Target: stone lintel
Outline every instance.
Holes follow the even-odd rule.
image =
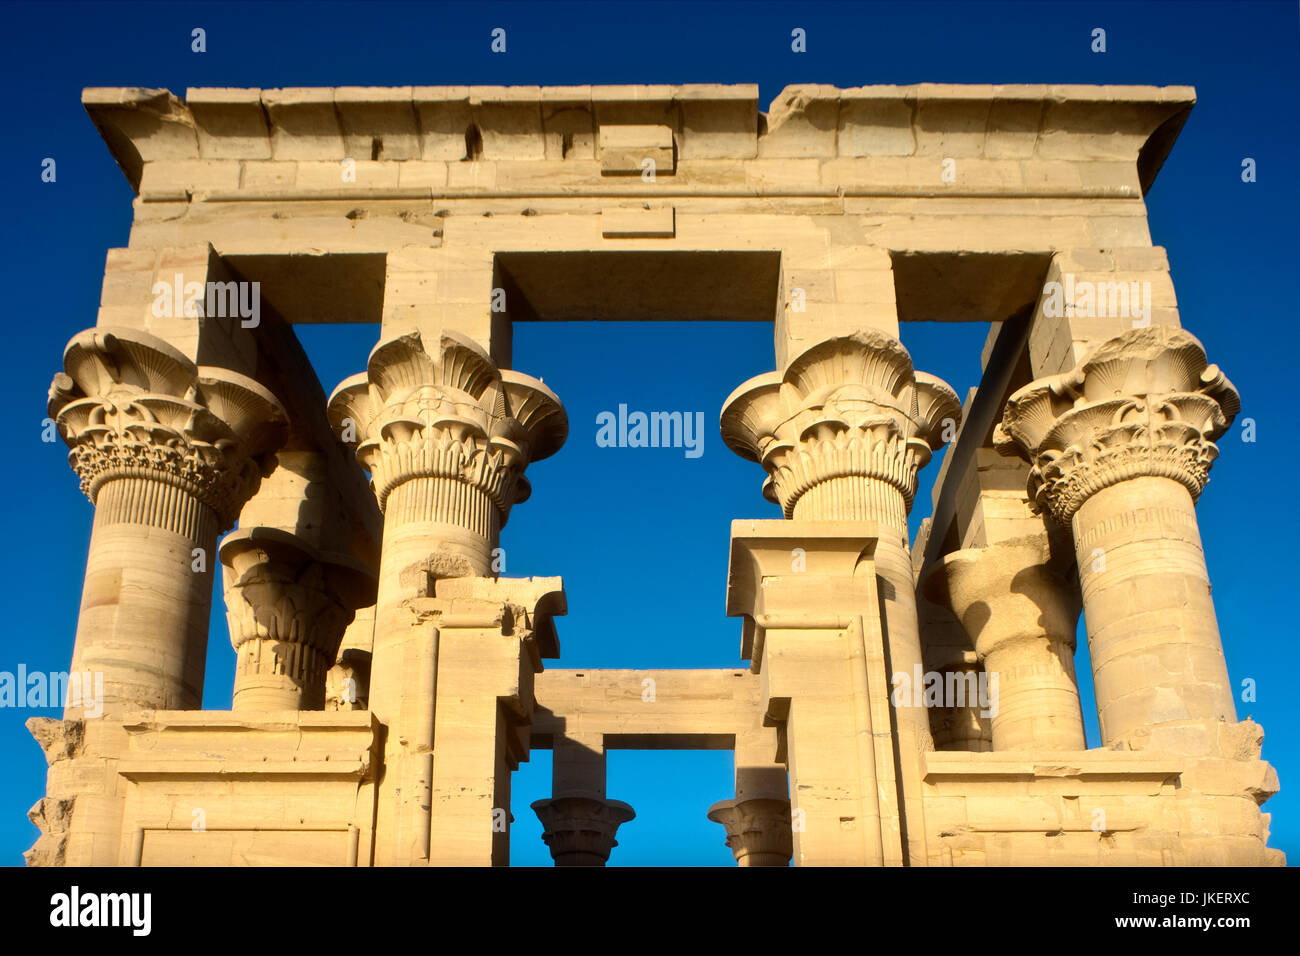
[[[125,749],[119,754],[118,773],[132,781],[168,777],[269,776],[290,775],[370,778],[376,766],[373,757],[380,725],[371,713],[363,711],[293,711],[258,713],[227,711],[148,711],[126,716],[121,723],[127,735]]]
[[[926,783],[958,779],[974,784],[982,783],[997,784],[1012,780],[1112,781],[1121,780],[1147,784],[1158,789],[1164,782],[1174,779],[1186,770],[1189,762],[1186,758],[1102,750],[1070,752],[1044,750],[1040,752],[1026,751],[1009,754],[988,752],[935,751],[926,754],[924,772]]]
[[[605,749],[731,749],[736,735],[755,725],[759,711],[759,690],[757,677],[743,670],[582,670],[548,670],[536,676],[535,689],[537,704],[533,728],[533,746],[545,749],[552,746],[555,738],[578,732],[603,735]]]

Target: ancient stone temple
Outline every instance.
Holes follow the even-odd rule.
[[[762,113],[756,85],[433,88],[85,90],[83,104],[137,195],[128,247],[108,251],[99,316],[68,343],[48,404],[95,515],[71,672],[102,675],[104,694],[92,713],[70,689],[64,718],[28,722],[49,760],[47,794],[30,812],[41,832],[30,865],[483,865],[509,862],[511,772],[536,749],[554,750],[553,796],[534,804],[556,865],[604,865],[634,809],[605,792],[610,749],[733,750],[736,784],[707,812],[741,865],[1279,864],[1260,805],[1279,788],[1254,722],[1238,720],[1210,592],[1195,506],[1240,406],[1236,389],[1180,321],[1165,250],[1151,243],[1144,199],[1195,100],[1191,88],[1056,86],[789,87]],[[555,620],[567,611],[560,566],[508,578],[494,562],[512,508],[528,508],[530,464],[563,452],[570,423],[542,368],[513,369],[512,323],[537,320],[694,318],[771,322],[773,356],[719,408],[721,436],[784,518],[732,521],[725,608],[741,637],[735,670],[563,670]],[[913,364],[898,335],[907,321],[991,322],[979,386],[962,395]],[[381,340],[346,381],[319,383],[290,326],[310,322],[381,322]],[[202,710],[209,613],[218,576],[237,659],[231,710]],[[1074,652],[1083,613],[1101,741],[1087,747]],[[946,447],[926,522],[910,541],[919,470]]]

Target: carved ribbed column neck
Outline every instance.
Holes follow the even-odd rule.
[[[793,359],[782,374],[771,372],[751,379],[734,392],[725,403],[721,418],[722,439],[736,453],[763,466],[769,476],[763,487],[764,496],[781,506],[787,517],[870,519],[899,524],[897,513],[901,506],[903,527],[917,488],[917,473],[946,439],[954,436],[961,409],[954,391],[937,378],[913,370],[911,358],[899,341],[883,332],[866,330],[818,343]]]
[[[619,826],[635,818],[635,812],[628,804],[588,794],[567,794],[533,802],[531,806],[544,826],[543,840],[550,849],[556,866],[604,866],[617,843],[615,835]]]
[[[371,473],[378,504],[387,514],[393,509],[401,520],[426,520],[452,524],[484,534],[504,524],[513,505],[527,499],[530,489],[524,474],[527,465],[555,453],[567,437],[568,422],[559,399],[540,381],[509,370],[499,370],[479,346],[459,333],[443,332],[435,348],[428,352],[418,331],[381,342],[372,352],[366,372],[348,379],[337,388],[328,405],[331,423],[344,442],[354,445],[359,460]],[[425,479],[422,486],[394,499],[394,493],[415,479]]]
[[[452,525],[465,529],[486,540],[494,540],[499,532],[502,512],[497,500],[479,485],[443,476],[417,476],[408,479],[393,488],[387,499],[385,509],[387,519],[403,525],[415,522],[429,522]]]
[[[219,532],[216,511],[193,494],[174,483],[139,477],[124,477],[101,483],[93,500],[95,505],[95,526],[126,523],[144,525],[183,536],[194,542],[214,542]]]
[[[220,548],[230,635],[237,657],[234,697],[234,709],[320,709],[324,703],[325,674],[334,663],[344,633],[357,609],[375,602],[375,579],[362,565],[343,555],[319,552],[293,534],[274,528],[241,529],[227,537]]]
[[[708,819],[725,827],[727,835],[726,844],[733,852],[739,866],[787,866],[793,854],[793,841],[791,803],[788,797],[774,795],[724,801],[714,804],[708,811]]]
[[[114,495],[112,507],[117,520],[154,524],[189,520],[171,511],[184,508],[187,497],[213,510],[222,529],[234,524],[244,503],[253,494],[286,433],[284,412],[276,398],[260,384],[228,369],[197,367],[165,341],[139,330],[95,328],[74,336],[64,353],[65,371],[54,376],[47,408],[70,448],[69,462],[80,477],[83,493],[98,506],[103,487],[124,480],[132,483]]]
[[[843,475],[817,482],[797,498],[791,517],[803,520],[838,521],[857,520],[866,515],[906,537],[908,508],[904,496],[895,485],[877,478],[854,475]]]
[[[1209,470],[1219,451],[1214,443],[1225,432],[1240,409],[1239,394],[1217,366],[1208,363],[1201,343],[1184,330],[1155,326],[1131,330],[1103,343],[1070,372],[1037,380],[1012,395],[993,439],[1002,454],[1021,456],[1032,465],[1027,492],[1038,510],[1048,512],[1065,528],[1086,499],[1102,489],[1136,477],[1166,477],[1184,486],[1196,501],[1208,481]]]

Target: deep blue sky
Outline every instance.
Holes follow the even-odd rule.
[[[65,670],[70,659],[92,513],[59,446],[40,443],[45,394],[67,339],[95,322],[105,250],[127,245],[132,193],[78,103],[82,87],[282,86],[757,82],[764,105],[789,83],[1021,82],[1195,85],[1199,102],[1148,199],[1153,241],[1168,248],[1183,322],[1239,387],[1259,440],[1226,437],[1199,514],[1231,676],[1257,681],[1257,701],[1237,705],[1266,729],[1265,755],[1278,769],[1285,789],[1273,802],[1273,844],[1300,860],[1297,693],[1286,674],[1295,657],[1294,562],[1295,364],[1297,13],[1296,3],[1093,4],[379,4],[7,4],[0,7],[0,61],[9,111],[0,163],[4,195],[5,342],[12,461],[0,478],[9,544],[0,560],[9,601],[0,643],[0,670]],[[564,575],[572,612],[559,622],[564,667],[738,667],[739,622],[722,616],[729,520],[775,514],[759,494],[761,473],[722,448],[714,426],[722,400],[742,380],[772,367],[771,329],[767,325],[585,324],[520,326],[515,335],[515,367],[546,379],[566,403],[574,427],[562,453],[530,470],[535,496],[515,511],[503,535],[511,575]],[[730,753],[614,753],[609,766],[609,795],[633,804],[640,816],[620,832],[615,864],[727,864],[732,858],[704,810],[731,793]],[[15,864],[37,835],[24,813],[43,794],[45,761],[22,724],[34,711],[0,710],[0,863]],[[594,415],[624,402],[639,409],[703,411],[709,427],[702,458],[687,461],[678,450],[596,448]],[[985,327],[908,325],[902,334],[919,367],[947,379],[960,394],[977,381]],[[363,365],[377,328],[299,328],[327,390]],[[529,802],[549,793],[550,754],[541,752],[515,776],[513,861],[549,864]],[[206,707],[229,707],[232,660],[219,599],[212,628]],[[937,461],[925,472],[912,527],[926,514]],[[488,51],[493,27],[509,31],[506,55]],[[190,53],[190,30],[207,30],[207,53]],[[790,52],[792,28],[807,30],[808,53]],[[1258,182],[1240,182],[1242,158],[1257,159]],[[57,159],[57,183],[40,182],[42,158]],[[1107,53],[1089,51],[1094,27],[1107,29]],[[1089,713],[1089,743],[1097,744],[1096,716]]]

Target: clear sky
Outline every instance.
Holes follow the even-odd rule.
[[[1238,386],[1258,440],[1229,433],[1198,511],[1231,677],[1256,682],[1256,700],[1236,705],[1266,728],[1265,757],[1278,768],[1284,790],[1265,808],[1274,814],[1272,843],[1300,861],[1298,694],[1286,676],[1295,656],[1295,451],[1287,389],[1295,387],[1298,18],[1296,3],[641,4],[6,4],[0,7],[0,73],[9,92],[0,173],[5,209],[0,251],[7,295],[3,329],[12,458],[0,478],[9,545],[0,551],[7,604],[0,640],[0,671],[65,671],[70,659],[92,516],[61,445],[40,442],[46,392],[68,338],[95,322],[106,249],[127,245],[132,194],[79,103],[82,87],[292,86],[743,82],[759,84],[761,105],[792,83],[995,82],[1195,85],[1199,101],[1147,200],[1154,243],[1167,247],[1183,322]],[[561,453],[529,469],[534,498],[515,509],[503,534],[511,575],[563,575],[571,613],[558,621],[565,667],[738,667],[740,624],[723,616],[729,521],[776,514],[760,496],[761,471],[723,448],[715,425],[722,401],[738,383],[773,366],[771,330],[766,324],[540,323],[516,327],[514,365],[545,380],[566,403],[573,427]],[[621,831],[611,864],[728,864],[722,829],[704,818],[709,803],[732,796],[730,753],[614,753],[607,791],[639,812]],[[42,711],[0,708],[0,863],[17,864],[37,835],[24,813],[44,792],[45,761],[22,723]],[[687,460],[680,450],[597,448],[595,415],[624,403],[632,409],[702,411],[709,426],[701,458]],[[902,331],[918,367],[946,379],[961,394],[978,381],[985,326],[912,324]],[[363,367],[378,327],[298,327],[326,390]],[[529,802],[550,793],[550,754],[540,751],[515,775],[513,861],[549,864]],[[205,707],[229,707],[233,661],[219,596],[213,614]],[[923,474],[912,526],[927,514],[938,458]],[[491,54],[489,33],[507,29],[507,53]],[[790,51],[793,28],[807,30],[807,53]],[[194,27],[206,29],[207,52],[189,49]],[[40,181],[45,157],[57,161],[57,182]],[[1106,29],[1106,53],[1091,52],[1091,32]],[[1257,160],[1257,182],[1241,182],[1246,157]],[[1095,716],[1086,705],[1090,745],[1098,742]],[[1091,700],[1083,647],[1078,670]]]

